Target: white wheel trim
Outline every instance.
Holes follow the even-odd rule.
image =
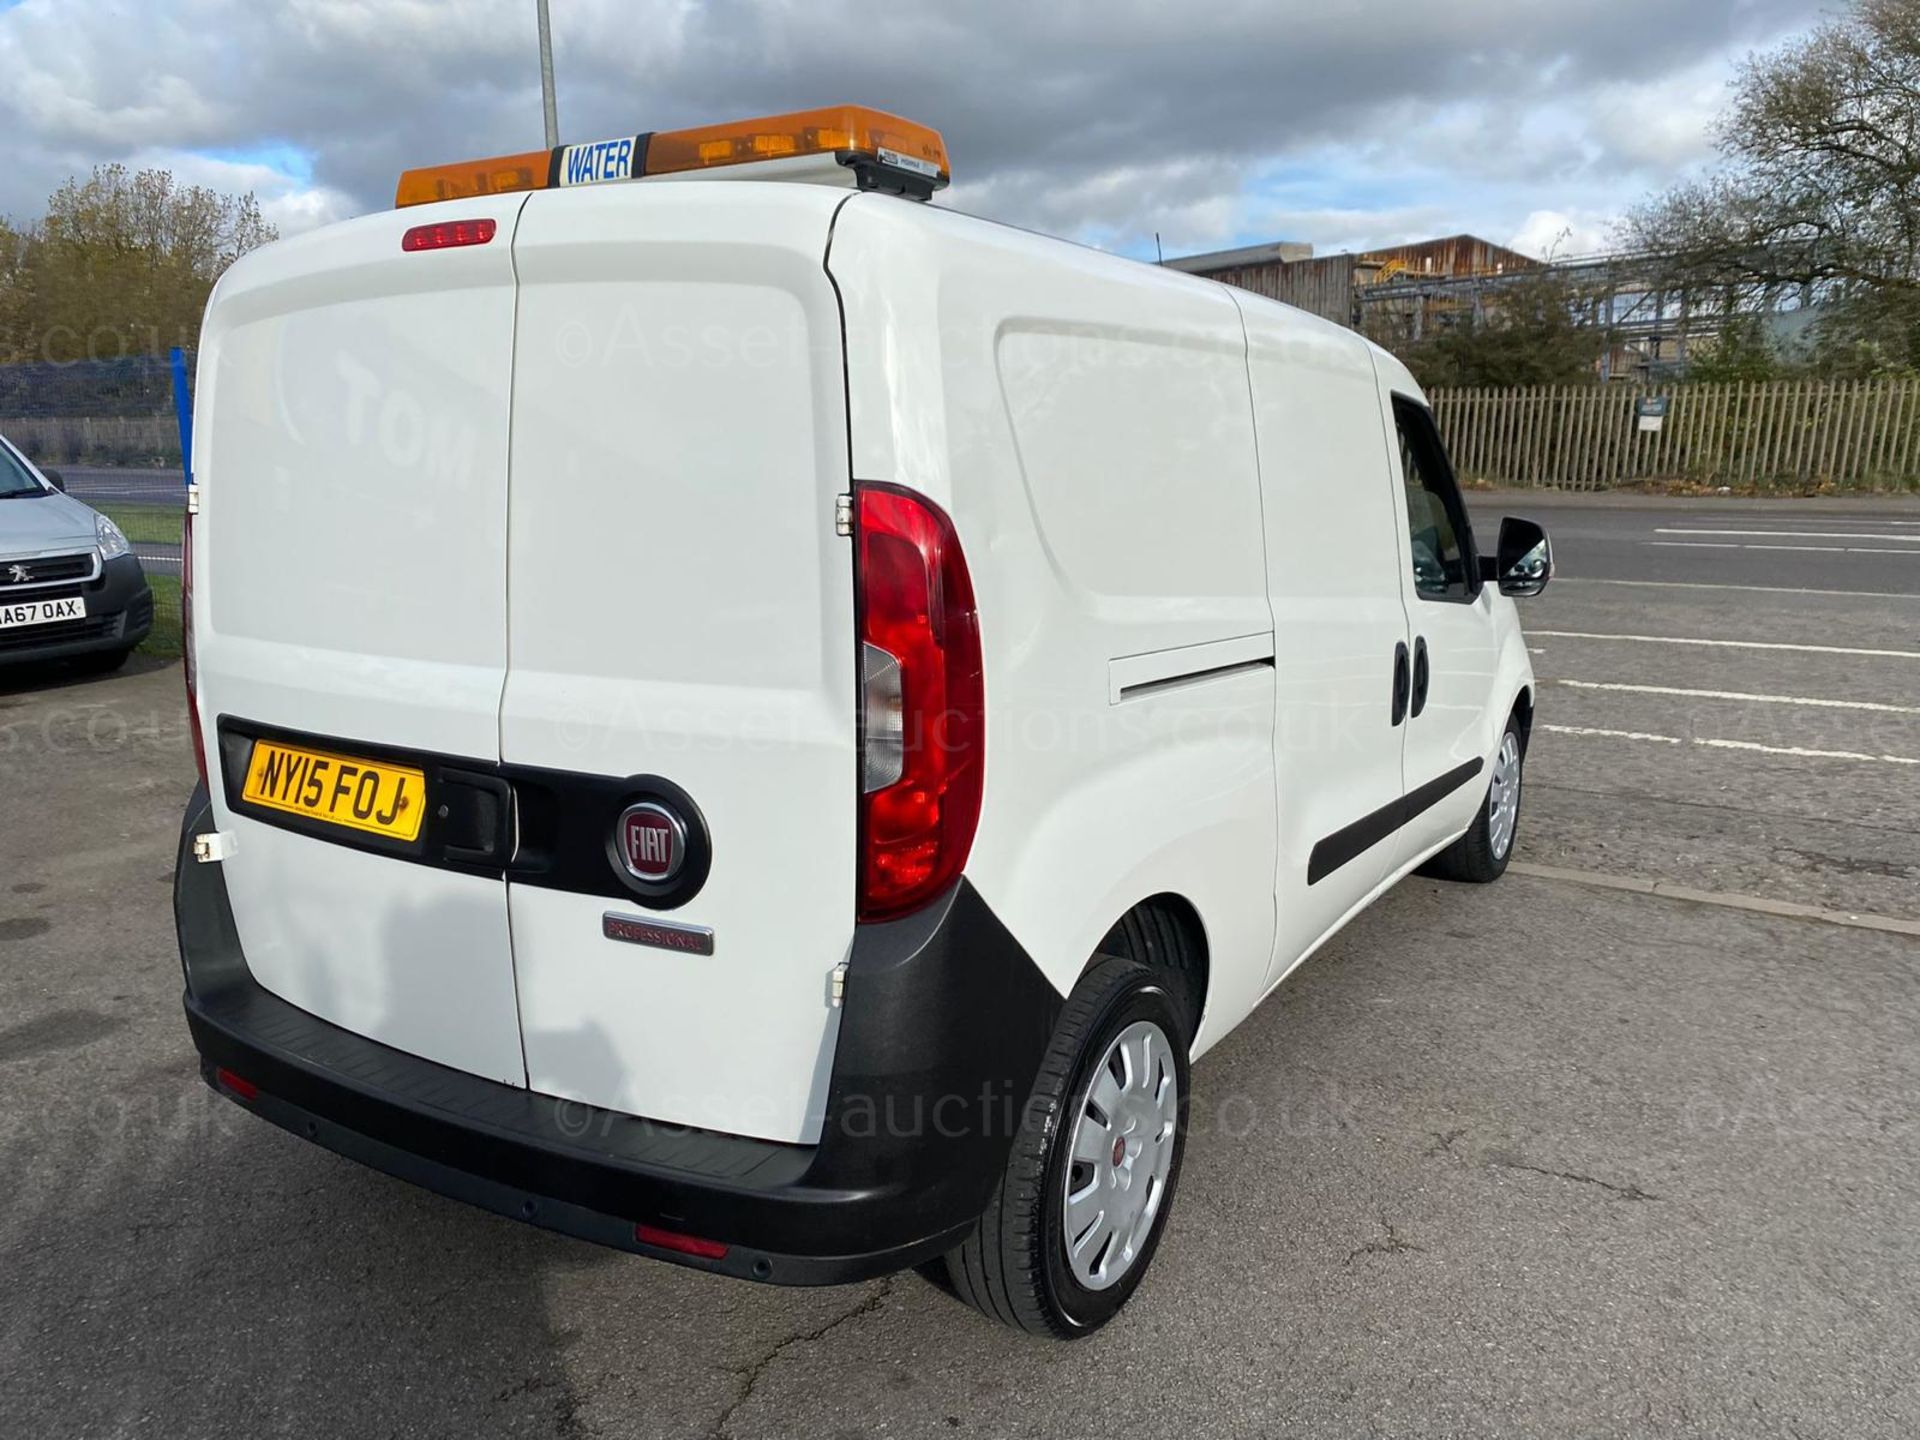
[[[1179,1098],[1175,1057],[1165,1032],[1151,1021],[1136,1021],[1115,1036],[1074,1102],[1063,1188],[1063,1239],[1067,1263],[1076,1280],[1088,1290],[1104,1290],[1119,1281],[1134,1265],[1150,1237],[1163,1204],[1174,1157]]]
[[[1489,839],[1494,860],[1504,860],[1511,848],[1517,824],[1522,782],[1522,759],[1517,735],[1508,730],[1496,757],[1488,794]]]

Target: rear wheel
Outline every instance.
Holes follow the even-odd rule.
[[[1161,974],[1127,960],[1101,959],[1067,1000],[1007,1166],[974,1232],[944,1259],[953,1292],[992,1318],[1030,1333],[1068,1339],[1089,1335],[1117,1313],[1140,1283],[1162,1235],[1175,1193],[1185,1136],[1189,1043],[1183,1009]]]
[[[1510,718],[1493,766],[1485,798],[1472,827],[1455,843],[1428,862],[1421,872],[1439,878],[1476,883],[1491,883],[1505,873],[1517,833],[1524,762],[1524,747],[1517,721]]]

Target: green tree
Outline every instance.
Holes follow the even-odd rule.
[[[1403,359],[1425,387],[1514,387],[1586,383],[1598,380],[1596,365],[1610,343],[1609,331],[1593,319],[1598,312],[1589,298],[1556,276],[1546,273],[1518,277],[1484,294],[1475,314],[1464,314],[1437,325],[1420,341],[1400,347]]]
[[[1783,378],[1791,368],[1783,358],[1770,330],[1766,317],[1758,314],[1741,314],[1729,319],[1713,342],[1698,343],[1688,367],[1688,378],[1705,383],[1762,382]]]
[[[1721,306],[1729,316],[1774,306],[1786,298],[1822,307],[1814,351],[1815,365],[1879,372],[1920,369],[1920,0],[1857,0],[1806,37],[1749,60],[1736,81],[1733,100],[1717,129],[1723,163],[1719,173],[1653,198],[1630,214],[1623,237],[1634,249],[1663,257],[1664,280],[1674,289]]]
[[[71,179],[50,197],[45,217],[32,227],[0,231],[0,346],[6,358],[63,361],[156,353],[176,344],[193,344],[208,295],[219,274],[241,254],[278,237],[251,194],[234,198],[202,187],[178,185],[168,171],[98,166],[86,180]]]
[[[17,358],[31,350],[31,293],[26,262],[30,240],[30,235],[0,219],[0,359]]]

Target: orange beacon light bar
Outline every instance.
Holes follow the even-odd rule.
[[[744,163],[828,155],[851,170],[860,188],[886,190],[924,200],[951,180],[944,140],[933,129],[863,106],[837,106],[667,132],[650,133],[404,171],[396,188],[396,207],[478,196],[694,172]]]

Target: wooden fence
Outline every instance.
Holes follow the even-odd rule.
[[[1679,479],[1717,485],[1833,485],[1913,489],[1920,469],[1920,380],[1848,382],[1791,381],[1747,384],[1679,385],[1655,389],[1602,385],[1496,390],[1439,390],[1432,395],[1436,418],[1461,478],[1495,484],[1597,491],[1638,481]],[[1668,398],[1668,412],[1656,433],[1640,430],[1636,404],[1651,395]]]

